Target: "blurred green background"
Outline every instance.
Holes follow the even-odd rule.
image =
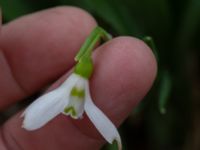
[[[120,128],[120,131],[124,145],[124,150],[200,150],[200,121],[199,117],[200,113],[200,73],[199,66],[200,48],[199,44],[200,40],[198,36],[200,33],[200,0],[124,0],[39,0],[0,0],[0,4],[3,12],[3,19],[4,23],[8,22],[20,16],[33,12],[47,8],[62,5],[71,5],[80,7],[90,12],[95,17],[99,24],[112,34],[116,36],[121,35],[131,35],[145,40],[154,50],[157,56],[159,69],[157,78],[152,89],[141,104],[136,108]],[[117,149],[112,145],[107,145],[102,149],[107,150],[112,150]],[[147,35],[151,36],[154,40],[155,44],[148,40]],[[2,120],[9,116],[5,113],[1,113]]]

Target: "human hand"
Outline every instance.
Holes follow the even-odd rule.
[[[54,81],[64,74],[66,74],[52,85],[49,90],[54,89],[68,77],[70,69],[75,65],[73,58],[85,39],[96,25],[95,20],[87,13],[77,8],[69,7],[59,7],[40,12],[20,18],[6,25],[1,28],[0,45],[0,66],[1,70],[0,79],[0,108],[4,109],[10,105],[16,103],[26,97],[40,90]],[[91,92],[96,105],[118,126],[128,115],[149,90],[152,84],[156,74],[156,61],[150,49],[140,40],[130,37],[118,37],[97,48],[94,52],[94,61],[95,69],[92,77],[90,81]],[[42,128],[34,131],[27,131],[21,128],[22,120],[20,117],[21,111],[4,124],[1,129],[0,146],[0,150],[23,150],[66,150],[92,150],[99,149],[105,142],[86,116],[80,120],[73,120],[66,116],[60,115],[54,119]]]

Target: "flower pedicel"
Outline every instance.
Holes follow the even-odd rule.
[[[100,27],[96,27],[88,37],[78,53],[75,58],[77,64],[75,65],[73,73],[56,89],[50,92],[45,94],[37,99],[23,112],[22,116],[24,119],[22,127],[29,131],[38,129],[46,124],[55,117],[61,113],[70,116],[75,119],[79,119],[79,118],[83,117],[83,113],[85,112],[91,121],[100,133],[109,143],[113,143],[116,140],[118,144],[118,149],[121,150],[122,148],[121,139],[119,134],[115,126],[99,108],[94,104],[90,94],[89,85],[89,79],[92,74],[93,70],[93,62],[91,57],[92,51],[97,43],[102,39],[106,41],[107,40],[111,39],[111,36],[104,30]]]

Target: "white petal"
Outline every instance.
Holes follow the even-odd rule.
[[[64,107],[68,104],[69,98],[69,94],[74,84],[77,80],[78,79],[73,76],[70,76],[64,83],[66,84],[62,85],[56,89],[40,97],[35,101],[26,109],[22,115],[23,117],[24,115],[23,128],[24,128],[28,130],[34,130],[39,128],[43,126],[52,119],[56,116],[63,111]]]
[[[85,107],[85,111],[88,116],[92,122],[101,134],[109,143],[113,143],[114,140],[116,140],[118,144],[118,149],[121,150],[122,148],[121,139],[116,127],[114,125],[108,118],[93,102],[90,95],[89,90],[89,83],[87,83],[86,86],[86,96]]]

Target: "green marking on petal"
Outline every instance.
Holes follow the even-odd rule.
[[[70,106],[72,107],[66,107],[64,110],[64,111],[66,114],[70,114],[72,117],[76,117],[77,115],[76,111],[75,111],[74,107]]]
[[[83,99],[85,96],[85,90],[83,89],[79,89],[75,87],[73,88],[72,89],[70,95],[70,96],[77,97],[81,99]]]

